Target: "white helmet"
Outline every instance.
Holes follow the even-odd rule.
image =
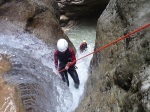
[[[83,43],[87,42],[85,41],[87,40],[83,40]]]
[[[57,43],[57,47],[58,51],[63,52],[67,50],[68,46],[68,42],[64,39],[59,39]]]

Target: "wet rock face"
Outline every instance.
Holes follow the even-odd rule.
[[[148,27],[133,35],[128,38],[121,41],[93,55],[93,60],[91,61],[92,71],[88,82],[87,93],[87,97],[81,103],[81,108],[78,108],[77,111],[97,111],[99,110],[115,112],[117,111],[130,112],[146,112],[150,111],[149,104],[149,99],[146,100],[150,93],[149,89],[150,85],[148,81],[149,79],[149,74],[145,71],[149,71],[149,63],[150,45],[149,47],[150,39],[150,27]],[[120,37],[127,34],[132,31],[148,23],[149,23],[150,7],[148,4],[150,4],[150,0],[129,0],[131,1],[125,0],[111,0],[105,10],[100,17],[97,24],[97,33],[95,49],[97,49],[102,46],[103,46]],[[100,90],[110,86],[112,88],[105,91],[99,91]],[[89,108],[86,103],[90,97],[91,98],[89,104],[90,104]],[[101,83],[108,79],[109,85],[107,86],[106,83]],[[100,94],[98,98],[96,94]],[[105,100],[101,100],[103,96]],[[97,100],[94,100],[96,96]],[[109,107],[106,110],[105,107]]]
[[[1,63],[0,66],[0,90],[4,94],[0,94],[3,96],[0,99],[1,103],[0,104],[1,109],[0,107],[1,112],[4,112],[6,109],[6,112],[31,112],[29,111],[36,112],[56,112],[58,107],[62,112],[61,107],[64,103],[63,102],[64,98],[61,97],[62,92],[64,93],[63,96],[67,93],[69,100],[67,101],[71,101],[69,91],[63,88],[66,88],[63,83],[59,77],[57,77],[57,75],[53,73],[51,69],[43,65],[39,59],[35,59],[33,56],[22,50],[17,49],[6,45],[0,45],[0,52],[4,51],[8,54],[8,59],[2,57]],[[59,90],[55,89],[59,86],[60,87],[61,93],[59,93]]]
[[[126,67],[124,68],[122,68],[122,66],[124,67],[124,65],[121,66],[117,66],[115,71],[113,79],[114,79],[114,84],[115,84],[122,88],[123,90],[128,91],[130,89],[133,76],[132,72],[128,71],[127,71]]]
[[[99,16],[106,6],[108,4],[109,0],[55,0],[59,3],[58,4],[60,11],[61,16],[60,21],[62,23],[64,23],[62,25],[66,23],[68,23],[68,21],[79,18],[80,17],[87,17],[87,18],[89,17],[90,18],[96,15],[99,17]],[[65,19],[61,17],[64,17],[65,15]],[[67,21],[66,19],[67,17]]]
[[[58,85],[63,85],[59,78],[52,72],[53,64],[53,54],[56,47],[56,43],[59,38],[66,38],[68,41],[70,46],[74,46],[72,44],[62,30],[59,24],[59,13],[57,3],[53,0],[41,0],[43,1],[35,0],[1,0],[0,3],[0,54],[4,55],[8,55],[8,60],[5,64],[5,58],[0,58],[0,94],[4,89],[6,92],[6,94],[0,98],[0,102],[3,101],[0,105],[0,111],[6,110],[8,106],[10,106],[6,112],[22,112],[26,111],[39,112],[55,112],[59,108],[62,112],[61,108],[60,108],[65,99],[61,96],[59,90],[64,91],[63,86],[58,90],[56,88]],[[63,95],[71,96],[67,89]],[[3,98],[8,98],[11,96],[10,101],[9,99],[7,103]],[[64,104],[63,110],[67,108]],[[13,105],[9,105],[12,101]],[[70,102],[71,98],[68,97]],[[59,99],[59,101],[56,99],[55,98]],[[55,82],[53,82],[55,78]],[[58,95],[57,97],[54,95]],[[58,98],[60,96],[61,98]]]
[[[2,55],[1,53],[0,58],[0,94],[1,92],[0,99],[0,111],[2,112],[6,111],[7,112],[15,111],[13,112],[24,112],[24,109],[20,99],[20,97],[15,86],[8,84],[4,79],[4,78],[6,74],[6,73],[10,71],[12,67],[12,65],[9,59],[9,56],[5,55]]]
[[[0,32],[7,34],[9,33],[12,34],[16,32],[23,32],[33,34],[37,36],[37,37],[41,39],[46,43],[52,46],[56,44],[57,39],[61,38],[65,38],[70,42],[67,38],[68,37],[64,34],[59,25],[59,12],[57,3],[53,0],[43,0],[45,1],[29,0],[5,0],[0,2],[0,20],[1,20],[0,24],[1,24],[0,28]]]

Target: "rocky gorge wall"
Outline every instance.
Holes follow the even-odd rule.
[[[143,87],[143,85],[149,84],[149,76],[150,66],[149,68],[150,60],[150,48],[149,44],[150,40],[150,29],[147,28],[142,31],[98,53],[94,54],[93,59],[91,62],[91,74],[87,83],[87,91],[84,99],[76,110],[78,112],[116,112],[120,111],[125,112],[149,112],[149,85]],[[46,67],[44,69],[40,59],[35,58],[31,48],[33,47],[33,43],[29,46],[22,42],[14,48],[10,46],[0,43],[0,53],[5,53],[0,55],[0,92],[6,90],[6,96],[3,93],[0,101],[4,101],[3,98],[4,97],[14,96],[9,99],[17,106],[10,106],[7,111],[9,112],[12,108],[17,112],[31,111],[42,112],[40,111],[46,112],[49,108],[52,112],[56,111],[53,107],[59,102],[52,103],[58,99],[49,100],[49,98],[55,98],[53,94],[44,95],[44,92],[50,92],[49,89],[55,93],[59,94],[53,85],[57,85],[57,83],[51,83],[54,79],[57,80],[56,76],[49,77],[49,73],[53,75],[52,70]],[[41,1],[33,0],[0,0],[0,34],[2,40],[5,34],[6,36],[6,43],[11,41],[11,36],[13,35],[15,39],[22,38],[26,39],[26,36],[30,38],[35,37],[40,39],[50,47],[50,48],[55,49],[57,40],[62,37],[68,39],[70,46],[73,46],[67,37],[63,32],[59,24],[59,10],[54,0],[45,0]],[[150,0],[110,0],[108,5],[100,17],[97,24],[97,34],[95,48],[96,49],[123,35],[124,35],[137,28],[149,22],[150,8]],[[40,96],[36,103],[35,97],[24,98],[25,103],[29,103],[31,107],[24,107],[20,98],[22,96],[16,87],[19,86],[26,89],[26,87],[34,93],[39,93],[41,97]],[[89,4],[88,0],[86,2],[73,0],[72,2],[66,1],[76,6],[81,3],[83,7],[87,3]],[[17,49],[17,46],[20,47],[20,45],[25,44],[24,50]],[[3,107],[0,111],[4,111],[9,103],[9,102]],[[40,105],[40,102],[42,107],[36,108],[34,104]],[[15,84],[11,85],[14,80],[18,81],[16,85]],[[1,102],[0,105],[2,108],[5,102]],[[87,10],[77,10],[83,13]],[[93,6],[87,9],[92,11]],[[95,10],[99,11],[98,5]],[[69,12],[69,17],[73,14]],[[49,55],[50,58],[52,56],[52,52]],[[48,91],[44,90],[47,86]],[[46,106],[49,103],[53,105]],[[66,91],[63,92],[65,96]],[[33,103],[31,106],[31,103],[33,99]],[[29,92],[28,89],[25,93]],[[34,79],[32,80],[26,80],[28,79]],[[42,49],[42,54],[44,49]],[[46,73],[42,71],[47,71]],[[39,89],[34,89],[36,87]]]
[[[63,105],[63,100],[67,100],[63,98],[59,92],[60,89],[62,94],[63,92],[63,97],[66,93],[68,96],[68,90],[62,89],[63,84],[58,84],[63,82],[59,79],[50,67],[53,65],[53,54],[56,47],[56,43],[59,38],[64,38],[68,40],[70,47],[71,45],[74,49],[73,45],[68,38],[64,33],[61,28],[59,24],[59,12],[57,4],[54,0],[44,0],[40,1],[36,0],[0,0],[0,91],[1,95],[0,100],[0,112],[26,112],[24,111],[33,112],[53,112],[58,110],[56,109],[62,109],[60,105]],[[60,100],[61,104],[59,105],[58,99]],[[55,88],[60,86],[59,90]],[[56,82],[52,82],[55,78]],[[65,106],[62,107],[66,108]],[[71,99],[68,100],[71,101]]]
[[[87,83],[87,91],[85,97],[78,108],[77,107],[76,112],[150,112],[150,104],[149,99],[150,91],[149,80],[150,75],[149,71],[150,67],[150,45],[149,47],[150,39],[150,29],[149,27],[133,35],[126,39],[121,41],[98,53],[94,54],[93,58],[91,62],[91,71],[90,76]],[[150,22],[149,18],[150,12],[150,0],[110,0],[110,1],[106,8],[102,14],[99,18],[97,24],[97,28],[95,49],[96,49],[122,36],[127,34],[132,31]]]
[[[109,1],[110,0],[56,0],[58,4],[60,12],[60,20],[61,26],[66,26],[64,25],[70,26],[75,25],[77,21],[77,19],[82,18],[92,18],[94,16],[98,17],[102,12],[105,8]]]
[[[60,25],[59,24],[59,17],[60,19],[59,11],[57,3],[53,0],[46,0],[42,1],[32,0],[21,0],[23,1],[17,0],[4,0],[0,1],[0,23],[1,25],[0,32],[3,32],[3,34],[9,34],[17,32],[23,32],[31,34],[33,34],[44,41],[46,43],[50,45],[51,45],[51,47],[55,46],[55,44],[58,39],[59,38],[63,37],[67,39],[68,40],[70,45],[72,46],[72,45],[67,37],[61,29]]]

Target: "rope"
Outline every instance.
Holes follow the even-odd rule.
[[[135,34],[135,33],[140,31],[144,29],[145,29],[145,28],[150,26],[150,23],[149,23],[145,25],[144,25],[141,27],[123,36],[105,45],[90,53],[74,61],[69,65],[71,66],[72,65],[79,60],[80,60],[90,55],[98,52],[116,43],[128,37],[133,34]],[[59,71],[60,72],[61,72],[67,69],[65,69],[65,68]]]

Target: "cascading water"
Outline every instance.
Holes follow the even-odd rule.
[[[87,80],[88,76],[88,69],[92,55],[89,56],[77,62],[76,66],[78,67],[77,71],[79,76],[80,81],[80,85],[79,89],[75,89],[73,81],[69,76],[70,84],[69,89],[67,86],[57,75],[52,72],[55,68],[54,69],[53,57],[54,49],[47,46],[40,40],[30,34],[25,34],[13,33],[11,36],[9,32],[8,35],[0,33],[0,54],[6,54],[9,58],[12,65],[11,70],[7,72],[4,76],[5,81],[10,85],[17,88],[17,91],[19,91],[22,102],[26,112],[65,112],[65,111],[69,112],[73,112],[78,105],[81,99],[84,92],[85,84]],[[77,59],[93,51],[95,38],[95,26],[86,24],[82,24],[78,25],[67,33],[70,39],[73,43],[76,48],[77,52],[76,57]],[[10,96],[6,97],[4,102],[0,104],[0,112],[25,112],[23,111],[17,111],[15,104],[10,100]],[[88,48],[86,52],[80,53],[78,48],[83,39],[87,39],[86,40],[88,44]]]
[[[89,53],[93,52],[95,43],[96,33],[95,29],[96,25],[96,20],[87,20],[83,19],[85,20],[81,20],[81,22],[75,27],[66,33],[68,36],[70,40],[71,40],[75,47],[77,52],[76,53],[76,58],[78,59],[88,54]],[[82,99],[84,93],[85,87],[86,82],[88,78],[88,70],[90,63],[90,61],[93,55],[89,55],[91,56],[86,57],[81,60],[77,61],[76,65],[77,67],[77,71],[79,78],[80,82],[80,86],[79,89],[75,89],[74,87],[74,83],[70,76],[69,75],[70,86],[69,88],[73,96],[73,102],[71,108],[66,112],[73,112],[78,105],[79,103]],[[79,47],[80,45],[80,43],[85,39],[88,45],[87,51],[80,53]]]
[[[46,46],[42,41],[38,39],[33,36],[26,34],[9,35],[5,35],[1,34],[0,37],[0,54],[7,54],[10,59],[10,61],[12,64],[12,69],[4,75],[4,78],[7,83],[14,86],[19,90],[21,94],[21,98],[25,109],[28,112],[65,112],[71,106],[72,100],[72,96],[69,90],[62,80],[52,72],[52,68],[54,67],[52,60],[53,53],[53,50]],[[6,101],[10,98],[4,98],[7,100],[2,104],[1,103],[0,110],[2,112],[16,112],[12,103],[10,106],[10,101]],[[9,106],[4,106],[7,105]]]

